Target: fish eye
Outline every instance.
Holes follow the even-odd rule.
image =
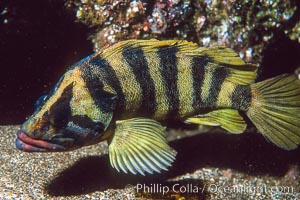
[[[43,95],[39,97],[34,104],[34,111],[37,111],[44,103],[47,97],[47,95]]]

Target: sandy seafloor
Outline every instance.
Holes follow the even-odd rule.
[[[171,130],[168,134],[168,139],[172,147],[178,151],[177,159],[169,171],[154,175],[140,176],[129,175],[118,173],[110,166],[107,154],[107,145],[103,143],[79,149],[71,152],[57,153],[27,153],[16,150],[14,142],[18,126],[0,126],[0,199],[183,199],[296,199],[300,199],[300,191],[299,164],[300,150],[288,151],[283,151],[266,142],[263,137],[258,134],[250,132],[239,135],[231,135],[220,133],[220,129],[215,129],[214,133],[206,133],[194,135],[196,131],[177,131]],[[169,190],[166,194],[162,192]]]

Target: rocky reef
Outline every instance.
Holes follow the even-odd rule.
[[[220,1],[214,0],[156,0],[152,1],[134,0],[100,0],[96,1],[88,0],[68,0],[66,4],[68,8],[73,9],[78,21],[95,28],[95,32],[91,36],[96,51],[105,45],[114,43],[121,40],[133,38],[144,39],[156,38],[160,39],[173,38],[184,39],[193,41],[203,46],[224,45],[231,47],[247,62],[260,63],[262,52],[267,44],[280,32],[284,33],[292,40],[298,40],[300,43],[299,12],[299,3],[295,0],[287,1],[265,0],[244,0],[240,1],[224,0]]]

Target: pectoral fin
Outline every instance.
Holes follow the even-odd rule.
[[[247,126],[244,120],[239,114],[237,110],[229,109],[223,109],[219,110],[216,110],[202,115],[198,115],[187,119],[186,122],[187,122],[204,125],[215,126],[220,126],[231,133],[239,134],[244,132]]]
[[[116,123],[116,127],[114,135],[109,143],[109,156],[111,165],[118,171],[122,170],[122,171],[126,173],[129,171],[134,174],[138,173],[145,175],[145,171],[151,174],[153,173],[153,171],[159,172],[162,170],[160,169],[167,170],[167,166],[171,166],[171,164],[175,159],[176,151],[174,150],[168,145],[164,136],[165,132],[165,128],[158,122],[154,120],[145,118],[133,118],[133,119],[118,121]]]

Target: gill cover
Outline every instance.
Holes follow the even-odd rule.
[[[92,76],[85,76],[82,70],[89,61],[80,62],[80,67],[76,66],[66,72],[47,96],[43,96],[38,99],[35,104],[35,111],[31,117],[22,125],[17,137],[16,144],[19,149],[26,151],[53,151],[70,150],[96,143],[102,140],[105,131],[110,125],[117,102],[117,98],[115,94],[110,93],[104,90],[101,80],[96,79]],[[64,148],[56,148],[59,145]]]

